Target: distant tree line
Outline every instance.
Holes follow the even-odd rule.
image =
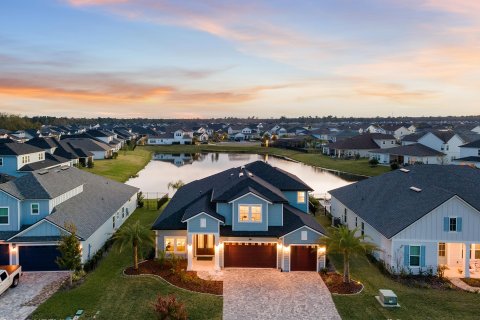
[[[33,120],[33,119],[28,117],[4,113],[0,113],[0,128],[12,131],[16,130],[31,129],[37,129],[41,127],[41,123]]]

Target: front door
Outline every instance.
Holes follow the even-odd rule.
[[[214,235],[212,234],[197,234],[196,237],[196,255],[199,256],[213,256],[214,254]]]

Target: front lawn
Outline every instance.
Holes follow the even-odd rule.
[[[338,310],[343,319],[478,319],[478,305],[480,300],[478,295],[453,289],[447,290],[411,287],[400,283],[380,273],[377,267],[364,256],[360,257],[352,257],[350,266],[352,278],[358,280],[363,283],[365,287],[362,293],[352,296],[345,296],[333,295],[333,299]],[[400,307],[390,309],[381,307],[375,298],[379,289],[391,289],[397,294]],[[339,255],[329,255],[329,258],[340,272],[342,272],[343,258]],[[325,216],[316,214],[318,221],[326,227],[331,222]]]
[[[85,318],[91,318],[96,312],[100,311],[98,319],[151,319],[155,317],[152,311],[152,305],[157,295],[175,294],[180,301],[184,302],[190,319],[222,319],[222,298],[206,295],[187,292],[173,287],[167,284],[160,279],[149,277],[127,278],[122,275],[123,270],[132,263],[131,250],[126,250],[120,253],[112,249],[100,263],[96,270],[89,274],[85,282],[76,288],[68,291],[60,291],[56,293],[36,310],[31,319],[64,319],[68,316],[73,314],[79,309],[85,310]],[[144,209],[137,209],[131,216],[126,223],[132,223],[139,219],[143,225],[151,226],[158,215],[158,211],[152,211]]]

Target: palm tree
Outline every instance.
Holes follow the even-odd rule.
[[[167,187],[168,189],[177,190],[184,186],[186,184],[181,180],[176,180],[178,181],[173,181],[168,183]]]
[[[337,228],[331,228],[330,227],[328,237],[321,238],[320,243],[326,245],[328,253],[339,253],[343,255],[343,283],[350,283],[350,256],[378,250],[380,249],[373,243],[366,241],[367,236],[363,235],[357,236],[358,228],[351,230],[346,226],[341,226]]]
[[[139,248],[144,247],[148,247],[150,248],[154,246],[154,242],[151,230],[145,226],[141,225],[139,221],[132,224],[126,225],[117,232],[114,236],[115,241],[119,251],[123,251],[124,248],[131,245],[133,249],[133,257],[134,269],[138,271],[138,252]]]

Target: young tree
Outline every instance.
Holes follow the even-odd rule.
[[[341,226],[337,228],[330,228],[329,230],[328,237],[321,238],[320,243],[326,245],[328,253],[338,253],[343,255],[343,283],[350,283],[350,257],[353,255],[363,254],[369,252],[379,250],[379,248],[373,243],[366,241],[367,236],[362,235],[358,236],[356,234],[359,230],[358,228],[351,230],[346,226]]]
[[[138,271],[138,253],[139,249],[144,248],[144,249],[154,247],[154,241],[152,235],[152,231],[148,228],[140,224],[137,220],[135,223],[126,225],[121,228],[114,236],[115,243],[120,253],[125,247],[130,246],[133,248],[133,259],[134,269]]]
[[[65,228],[68,232],[63,235],[59,244],[58,249],[60,252],[60,256],[56,260],[57,265],[61,268],[71,271],[70,276],[70,284],[72,284],[73,280],[72,276],[73,272],[77,272],[81,270],[81,255],[80,242],[76,235],[76,228],[74,224],[65,224]]]
[[[168,189],[177,190],[184,186],[186,184],[181,180],[176,180],[178,181],[173,181],[168,183],[167,187]]]

